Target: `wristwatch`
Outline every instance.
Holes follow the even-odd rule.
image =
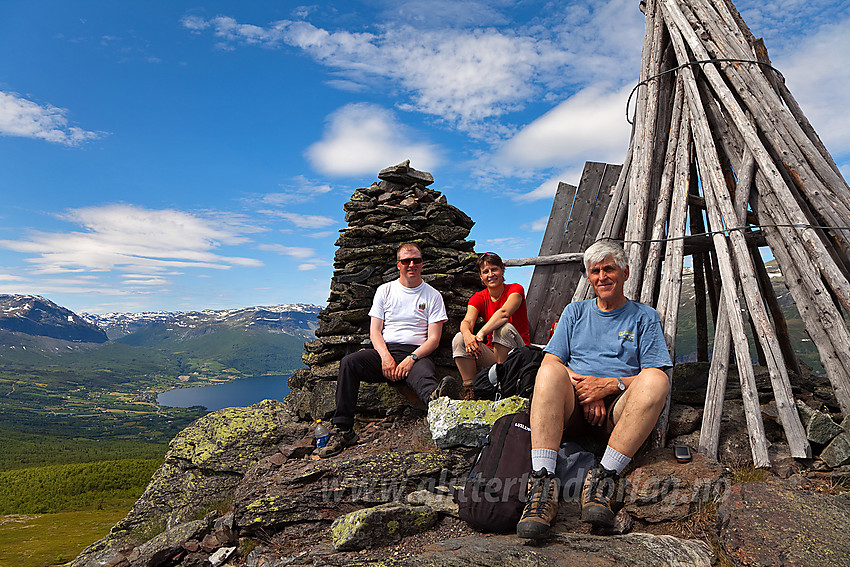
[[[419,357],[414,353],[410,353],[410,355],[409,355],[414,361],[414,362],[419,360]]]
[[[625,383],[623,381],[620,377],[617,377],[618,385],[618,389],[621,391],[625,391],[626,387]]]

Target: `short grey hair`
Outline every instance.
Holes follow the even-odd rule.
[[[586,271],[594,264],[604,261],[606,258],[611,257],[616,265],[622,270],[628,269],[628,260],[624,250],[620,245],[610,240],[600,240],[588,247],[585,251],[583,257],[584,266]]]

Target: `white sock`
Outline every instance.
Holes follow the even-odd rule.
[[[607,469],[616,472],[619,476],[632,459],[618,452],[610,446],[606,446],[606,449],[600,463],[600,465]]]
[[[555,471],[557,460],[557,451],[546,449],[531,449],[532,471],[539,471],[545,468],[548,473],[554,473]]]

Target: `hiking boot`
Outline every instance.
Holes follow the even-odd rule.
[[[359,440],[359,436],[351,429],[344,429],[337,426],[333,429],[325,447],[318,450],[318,456],[321,458],[327,458],[339,454],[346,448],[355,445]]]
[[[440,397],[448,397],[451,399],[458,400],[462,398],[463,392],[463,387],[461,381],[457,378],[447,374],[440,382],[430,396],[430,402]]]
[[[616,473],[598,465],[589,470],[583,485],[581,499],[581,521],[600,527],[611,527],[614,523],[615,516],[611,505],[615,495],[619,477]]]
[[[517,537],[529,539],[540,539],[547,536],[558,511],[559,482],[554,473],[549,473],[545,468],[540,471],[533,472],[528,482],[526,503],[521,517],[517,525]]]

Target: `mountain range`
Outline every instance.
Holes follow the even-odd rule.
[[[74,359],[85,357],[93,364],[113,369],[121,362],[123,370],[133,374],[135,369],[126,366],[140,366],[146,361],[152,361],[152,352],[177,361],[180,370],[199,370],[203,367],[219,369],[213,374],[227,369],[229,374],[249,375],[289,371],[299,366],[303,342],[314,337],[320,307],[307,304],[291,304],[251,307],[237,309],[178,312],[111,313],[100,315],[84,313],[79,315],[43,297],[34,295],[0,295],[0,354],[7,361],[21,363],[30,366],[50,363],[57,356]]]

